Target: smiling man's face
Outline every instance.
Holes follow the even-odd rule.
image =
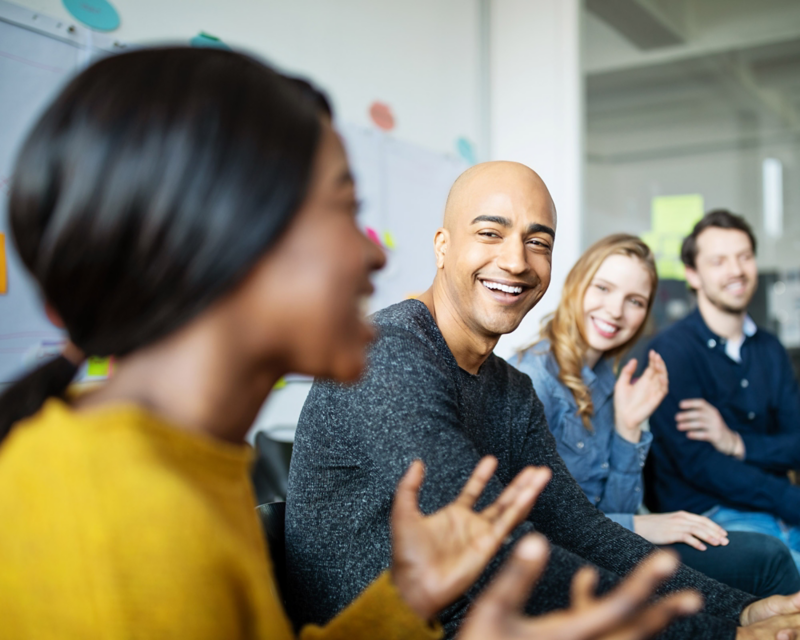
[[[556,221],[555,208],[546,186],[533,171],[521,164],[506,162],[494,162],[476,166],[459,178],[449,198],[445,218],[445,227],[437,234],[435,242],[439,274],[448,298],[466,328],[477,335],[495,338],[514,330],[528,312],[541,298],[549,286]]]

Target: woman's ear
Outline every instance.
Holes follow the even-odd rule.
[[[55,326],[61,329],[65,329],[65,324],[62,319],[59,313],[55,309],[49,302],[45,302],[45,312],[46,316],[51,323]]]
[[[444,263],[444,259],[449,241],[449,232],[444,228],[439,228],[434,237],[434,246],[437,268],[439,269],[443,268]]]

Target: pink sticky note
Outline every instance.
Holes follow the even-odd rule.
[[[367,237],[374,242],[379,246],[383,246],[382,245],[380,238],[378,234],[375,230],[370,227],[366,227],[365,229]]]

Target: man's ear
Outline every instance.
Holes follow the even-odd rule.
[[[685,266],[685,273],[687,282],[691,288],[696,291],[700,290],[701,286],[701,282],[696,270],[688,266]]]
[[[434,237],[434,248],[437,268],[439,269],[443,268],[445,255],[450,241],[448,229],[443,228],[439,228]]]

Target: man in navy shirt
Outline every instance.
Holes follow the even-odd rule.
[[[666,361],[670,380],[670,392],[649,421],[654,437],[651,453],[654,498],[659,511],[685,510],[706,515],[725,528],[734,531],[758,531],[778,537],[787,544],[800,568],[800,487],[791,484],[786,472],[800,467],[800,393],[787,352],[775,336],[757,327],[746,311],[757,285],[756,240],[745,219],[720,209],[707,214],[684,241],[681,251],[688,283],[697,294],[697,310],[656,337],[651,345]]]

